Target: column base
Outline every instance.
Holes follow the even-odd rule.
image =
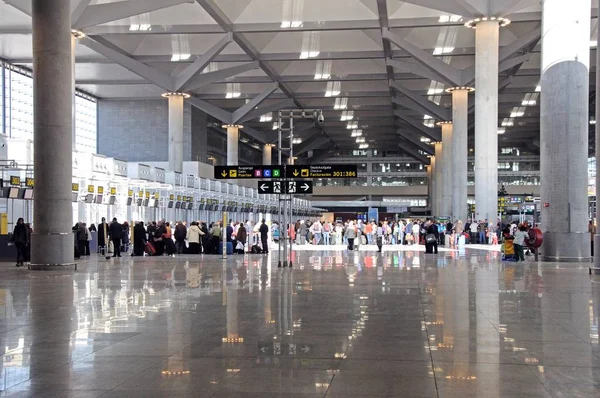
[[[590,254],[591,246],[588,232],[543,232],[544,241],[540,249],[541,251],[540,260],[547,262],[589,262],[593,259]]]
[[[28,269],[35,270],[42,270],[57,267],[76,266],[74,259],[74,247],[75,245],[73,233],[33,233],[31,237],[31,263]]]

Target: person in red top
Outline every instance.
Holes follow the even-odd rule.
[[[368,245],[373,244],[373,227],[372,223],[367,223],[365,227],[365,233],[367,236]]]

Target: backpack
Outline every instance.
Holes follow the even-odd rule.
[[[261,248],[257,245],[253,245],[251,248],[251,253],[254,254],[258,254],[262,253],[262,252]]]

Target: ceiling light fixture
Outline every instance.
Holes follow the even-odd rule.
[[[454,91],[466,90],[467,91],[470,93],[475,91],[475,88],[466,86],[459,86],[455,87],[450,87],[445,90],[447,93],[451,93]]]
[[[438,22],[441,23],[456,23],[461,21],[463,17],[459,15],[442,15],[441,17],[440,15]]]
[[[507,131],[503,128],[499,128],[497,131],[498,134],[500,135],[505,133]]]
[[[352,122],[347,124],[346,129],[350,130],[357,129],[358,127],[358,123],[356,122]]]
[[[348,121],[353,119],[354,117],[354,111],[343,111],[340,118],[340,121]]]
[[[420,140],[420,142],[426,143],[430,143],[431,141],[431,139],[427,137],[421,137]]]
[[[369,144],[365,143],[363,143],[359,145],[359,149],[365,149],[369,148]]]
[[[131,24],[129,28],[129,31],[150,31],[152,27],[151,24]]]
[[[348,99],[347,97],[343,97],[341,98],[337,98],[335,99],[334,108],[336,110],[343,110],[347,109]]]
[[[341,81],[329,81],[331,82],[327,82],[326,92],[325,93],[325,97],[335,97],[341,94]]]
[[[365,137],[357,137],[356,139],[356,143],[365,143],[366,141]]]
[[[331,78],[331,73],[332,61],[330,60],[318,60],[316,66],[314,79],[317,80],[327,80]]]
[[[226,95],[226,99],[239,98],[241,95],[241,90],[240,83],[227,83],[226,88],[227,90]]]
[[[304,0],[283,0],[282,9],[282,19],[281,28],[298,28],[303,26],[302,17],[304,5]]]
[[[303,142],[302,138],[293,138],[292,143],[296,145],[297,144],[301,144]]]
[[[501,17],[497,17],[493,16],[491,17],[485,17],[477,18],[467,21],[464,25],[469,28],[475,29],[477,24],[480,22],[491,21],[496,21],[499,23],[500,27],[504,27],[510,24],[511,22],[509,19]]]
[[[596,125],[596,121],[595,119],[591,119],[589,122],[590,125]]]
[[[304,59],[313,58],[317,57],[320,53],[319,49],[320,45],[320,36],[318,31],[308,31],[303,33],[302,47],[299,59]]]
[[[433,52],[433,55],[439,55],[452,53],[454,51],[455,47],[436,47]]]
[[[260,117],[260,122],[271,122],[273,120],[273,116],[272,112],[268,112],[270,113],[265,114]]]
[[[352,130],[351,136],[352,138],[357,137],[361,137],[363,133],[363,130],[354,130],[353,132]]]
[[[173,54],[171,60],[172,62],[183,61],[188,60],[191,56],[191,54],[187,53],[176,53],[178,54]]]

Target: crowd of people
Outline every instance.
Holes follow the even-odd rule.
[[[93,230],[98,232],[98,252],[103,253],[112,253],[112,257],[121,257],[121,251],[130,252],[135,256],[142,256],[146,254],[160,256],[164,255],[173,256],[177,254],[215,254],[220,253],[224,235],[226,244],[230,243],[237,253],[253,250],[268,253],[270,240],[279,238],[279,229],[277,223],[273,223],[270,228],[264,219],[260,222],[255,223],[249,220],[245,222],[235,222],[230,220],[225,227],[219,221],[208,223],[201,221],[193,221],[189,223],[183,221],[179,221],[173,224],[164,220],[147,222],[137,221],[132,229],[128,222],[120,223],[115,217],[109,225],[103,217],[97,228],[93,225],[88,229],[84,223],[79,223],[73,228],[77,235],[78,247],[83,255],[89,255],[90,232]]]

